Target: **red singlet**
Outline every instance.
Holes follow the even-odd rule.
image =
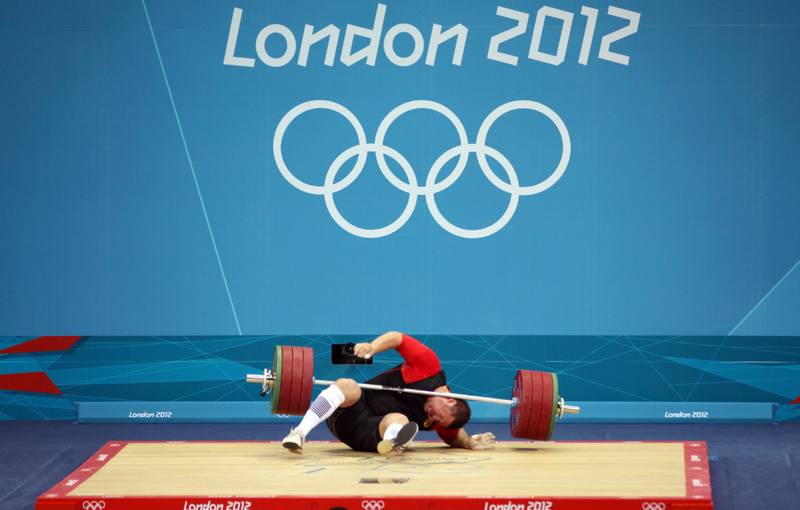
[[[416,382],[435,375],[441,371],[441,366],[437,356],[432,350],[417,340],[403,333],[401,345],[396,349],[405,360],[401,368],[401,373],[405,382],[410,383]],[[458,435],[459,430],[452,430],[437,424],[431,430],[436,431],[439,436],[443,441],[448,442]]]

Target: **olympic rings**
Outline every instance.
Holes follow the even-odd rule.
[[[420,100],[404,103],[392,110],[380,124],[373,143],[367,143],[364,130],[357,118],[348,109],[334,102],[314,99],[294,107],[279,122],[273,138],[273,152],[279,171],[288,182],[301,191],[314,195],[323,195],[330,215],[341,228],[353,235],[365,238],[378,238],[392,234],[404,225],[413,214],[418,196],[424,195],[431,214],[440,226],[452,234],[464,238],[482,238],[494,234],[505,226],[513,216],[520,197],[541,193],[555,184],[565,172],[571,155],[571,144],[568,131],[563,121],[553,110],[537,102],[524,100],[512,101],[502,105],[489,114],[479,128],[476,143],[469,143],[463,124],[451,110],[436,102]],[[531,110],[543,114],[556,126],[562,141],[562,154],[558,166],[546,180],[532,186],[520,186],[515,169],[501,153],[486,144],[487,135],[495,121],[508,112],[521,109]],[[336,112],[350,122],[356,132],[358,144],[342,152],[329,167],[322,186],[312,185],[299,180],[288,168],[283,158],[282,145],[284,135],[291,122],[301,114],[315,109],[324,109]],[[419,109],[432,110],[445,116],[456,129],[461,144],[444,152],[434,163],[423,186],[418,185],[415,173],[408,161],[394,149],[384,145],[385,136],[392,123],[404,113]],[[435,194],[449,188],[461,175],[472,152],[477,155],[480,168],[491,183],[510,195],[509,205],[501,218],[488,227],[470,230],[457,227],[444,218],[436,205]],[[389,225],[375,229],[364,229],[351,224],[339,212],[334,201],[334,194],[348,187],[363,171],[368,153],[375,153],[381,173],[393,186],[409,195],[407,205],[399,217]],[[407,182],[401,180],[389,169],[385,159],[386,155],[395,160],[406,174]],[[508,176],[509,184],[499,178],[492,170],[486,159],[487,155],[499,163]],[[357,160],[352,170],[337,183],[336,177],[343,164],[355,156]],[[457,156],[458,160],[451,174],[437,183],[437,178],[444,165]]]
[[[82,505],[84,510],[100,510],[104,509],[106,505],[104,501],[84,501]]]
[[[643,502],[642,505],[643,510],[665,510],[666,508],[666,504],[662,502],[658,503]]]
[[[363,500],[361,505],[364,510],[382,510],[385,505],[383,501],[371,500]]]

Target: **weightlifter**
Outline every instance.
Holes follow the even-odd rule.
[[[450,446],[469,449],[494,448],[495,436],[489,432],[469,436],[463,428],[470,418],[470,408],[466,401],[459,399],[386,391],[364,391],[351,379],[340,379],[322,391],[312,404],[298,427],[291,429],[289,434],[283,441],[283,446],[294,453],[302,454],[305,436],[324,420],[335,437],[356,451],[387,453],[404,451],[409,446],[419,429],[436,431],[441,439]],[[431,349],[409,336],[396,332],[388,332],[369,342],[356,344],[353,351],[358,357],[369,358],[388,349],[396,349],[405,362],[370,379],[367,383],[393,387],[401,387],[448,393],[445,374],[436,355]]]

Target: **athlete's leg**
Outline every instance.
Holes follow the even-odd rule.
[[[339,379],[333,384],[340,389],[345,398],[344,402],[339,407],[349,407],[358,401],[363,391],[353,379]]]
[[[412,441],[418,431],[418,424],[409,421],[405,415],[398,413],[390,413],[383,418],[379,426],[379,431],[383,440],[378,443],[377,447],[378,453],[385,454],[394,451],[404,451]]]
[[[361,388],[351,379],[339,379],[332,385],[322,391],[312,404],[298,427],[291,429],[289,435],[283,440],[283,446],[294,453],[302,453],[304,441],[307,434],[328,417],[338,408],[352,406],[361,397]]]
[[[384,416],[379,426],[379,430],[380,434],[383,439],[391,439],[397,436],[396,431],[400,430],[403,426],[409,422],[408,418],[404,415],[400,413],[391,413]],[[389,437],[386,436],[388,432]]]

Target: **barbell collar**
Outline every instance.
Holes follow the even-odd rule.
[[[579,414],[580,408],[577,406],[566,405],[563,398],[560,398],[558,402],[557,418],[561,419],[565,413],[570,414]]]

